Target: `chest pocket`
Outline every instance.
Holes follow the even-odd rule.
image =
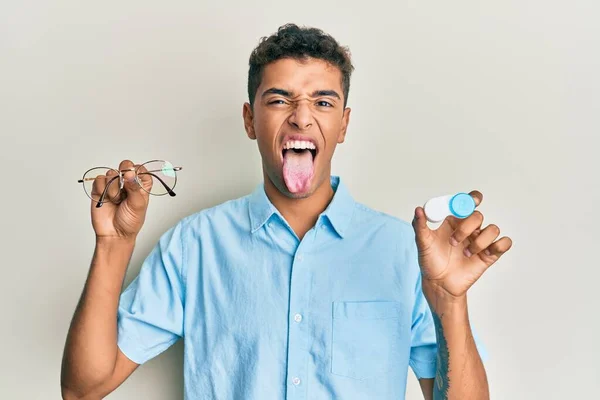
[[[400,366],[405,362],[400,357],[407,357],[407,350],[402,350],[406,347],[404,342],[410,338],[409,334],[400,317],[401,310],[398,302],[386,301],[362,301],[358,302],[333,302],[332,339],[332,355],[331,370],[333,374],[359,379],[375,378],[386,374],[396,366]]]

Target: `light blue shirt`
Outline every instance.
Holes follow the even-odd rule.
[[[139,275],[122,294],[118,314],[118,345],[123,353],[134,362],[141,364],[163,352],[183,336],[185,399],[258,400],[404,399],[409,365],[418,378],[434,378],[436,361],[436,338],[430,310],[421,290],[421,280],[412,225],[355,202],[338,176],[332,176],[331,183],[336,195],[301,241],[267,197],[262,183],[252,194],[197,213],[183,219],[164,234],[144,262]]]

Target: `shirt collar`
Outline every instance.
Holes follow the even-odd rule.
[[[348,190],[347,186],[343,182],[339,176],[331,176],[331,185],[335,192],[332,200],[322,215],[328,218],[335,231],[343,238],[349,226],[354,209],[355,202]]]
[[[277,209],[273,205],[268,198],[265,191],[264,182],[258,185],[250,197],[249,204],[249,211],[251,228],[251,232],[253,233],[260,229],[270,218],[274,214],[278,213]]]
[[[331,176],[330,180],[332,188],[335,192],[332,200],[326,209],[321,215],[327,218],[337,233],[343,238],[349,226],[355,203],[346,186],[339,176]],[[256,232],[270,219],[273,214],[278,214],[283,219],[283,218],[268,198],[264,189],[264,182],[258,185],[250,197],[249,204],[249,210],[251,229],[252,233]]]

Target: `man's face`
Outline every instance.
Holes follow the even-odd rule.
[[[280,59],[264,67],[261,83],[255,96],[253,111],[247,102],[243,110],[246,131],[250,138],[257,140],[265,175],[282,194],[292,198],[306,198],[322,185],[329,184],[331,169],[331,160],[337,144],[344,141],[350,113],[349,108],[344,109],[341,70],[321,60],[311,59],[300,61],[293,59]]]

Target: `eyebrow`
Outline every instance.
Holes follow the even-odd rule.
[[[280,88],[273,87],[264,91],[261,97],[263,97],[269,94],[275,94],[283,96],[289,98],[293,97],[293,92],[288,91]],[[311,97],[329,96],[334,97],[341,100],[340,95],[334,90],[315,90],[311,95]]]

